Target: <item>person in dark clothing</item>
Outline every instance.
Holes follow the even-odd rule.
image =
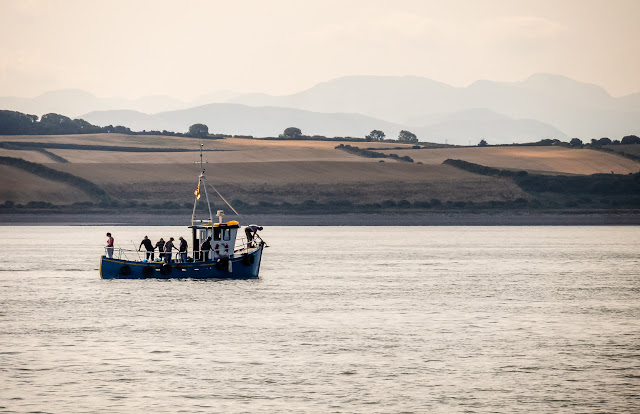
[[[186,263],[187,261],[187,253],[188,245],[186,241],[183,237],[179,237],[180,242],[179,247],[179,252],[180,262],[182,263]]]
[[[174,239],[175,238],[171,237],[170,238],[164,245],[164,262],[167,263],[171,263],[172,251],[175,248],[173,244]]]
[[[164,258],[164,250],[165,242],[162,237],[156,244],[155,247],[158,248],[159,254],[159,258],[162,259]]]
[[[263,227],[254,224],[250,224],[245,228],[245,232],[247,239],[247,244],[249,248],[254,246],[255,244],[253,241],[257,234],[257,232],[263,230]]]
[[[208,237],[201,245],[201,253],[203,256],[203,261],[208,261],[211,248],[211,237]]]
[[[144,246],[146,250],[146,259],[149,260],[153,261],[154,259],[154,248],[151,241],[148,238],[148,236],[144,236],[144,238],[140,244],[138,251],[140,251],[142,246]]]

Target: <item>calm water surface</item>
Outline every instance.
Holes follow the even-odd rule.
[[[100,280],[97,263],[108,230],[123,249],[137,247],[145,233],[152,239],[187,236],[187,228],[89,227],[4,227],[0,227],[0,412],[104,413],[325,412],[385,413],[398,412],[639,412],[640,402],[640,227],[266,227],[263,236],[268,243],[259,281],[136,280]]]

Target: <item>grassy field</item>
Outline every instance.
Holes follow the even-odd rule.
[[[200,141],[192,138],[161,136],[134,135],[118,134],[74,134],[72,135],[24,135],[2,136],[0,141],[23,142],[33,142],[96,145],[127,146],[150,148],[161,148],[166,147],[198,149]],[[207,143],[215,143],[221,141],[215,140],[207,140]]]
[[[637,172],[640,166],[637,162],[611,154],[585,149],[573,149],[552,146],[530,147],[521,146],[519,147],[486,147],[452,148],[422,150],[405,150],[383,151],[387,153],[396,153],[401,156],[408,155],[417,162],[422,162],[426,164],[440,164],[447,159],[460,159],[482,165],[498,168],[523,170],[542,173],[579,174],[584,175],[600,173],[608,173],[625,174]]]
[[[640,145],[605,145],[603,149],[612,151],[617,153],[628,154],[636,157],[640,157]]]
[[[36,151],[24,150],[9,150],[0,148],[0,156],[7,157],[21,158],[28,161],[39,163],[51,163],[52,161],[50,158],[43,154]]]
[[[435,199],[445,202],[475,202],[527,200],[532,198],[509,179],[474,174],[441,163],[446,159],[459,159],[496,168],[526,170],[532,173],[555,174],[633,173],[640,170],[640,163],[614,154],[591,150],[556,147],[469,147],[433,149],[412,149],[410,144],[360,142],[347,144],[410,157],[415,163],[365,158],[334,148],[341,142],[319,141],[283,141],[232,138],[203,141],[207,178],[230,200],[239,200],[246,203],[285,203],[298,204],[306,202],[333,203],[350,202],[355,204],[380,203],[386,200],[417,202],[426,202]],[[0,156],[21,158],[82,177],[97,184],[113,198],[120,201],[154,204],[170,201],[181,205],[191,202],[199,171],[199,154],[200,140],[185,137],[135,136],[116,134],[58,136],[6,136],[0,138],[0,142],[42,142],[47,150],[69,161],[65,163],[55,162],[40,152],[21,149],[0,149]],[[81,191],[63,184],[40,178],[12,167],[2,166],[2,180],[0,184],[0,204],[8,200],[22,204],[32,201],[45,201],[57,204],[68,204],[91,200]],[[127,147],[141,148],[142,152],[47,148],[46,143]],[[143,152],[145,148],[164,149],[168,152]],[[171,149],[182,150],[189,149],[193,152],[171,152]]]
[[[56,204],[67,204],[70,202],[80,202],[91,201],[91,198],[83,192],[66,184],[42,178],[16,168],[3,165],[0,165],[0,175],[2,178],[0,189],[0,201],[4,202],[10,200],[16,203],[26,204],[32,201],[44,201]]]
[[[497,199],[513,199],[527,195],[508,180],[476,175],[445,165],[414,165],[406,163],[393,163],[329,161],[292,161],[288,162],[271,162],[229,163],[207,166],[206,173],[209,181],[228,199],[237,199],[254,203],[259,201],[299,203],[309,200],[324,202],[335,200],[349,200],[361,203],[374,203],[389,199],[393,200],[426,201],[436,198],[442,200],[456,200],[473,199],[485,201]],[[126,199],[142,201],[153,195],[153,199],[179,202],[189,201],[196,186],[198,170],[194,164],[102,164],[101,169],[97,169],[91,164],[57,164],[57,169],[89,179],[110,193]]]

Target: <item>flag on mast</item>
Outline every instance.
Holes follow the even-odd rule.
[[[194,192],[195,195],[197,200],[201,199],[200,198],[200,182],[199,182],[197,187],[195,191]]]

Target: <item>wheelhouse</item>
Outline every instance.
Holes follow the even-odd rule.
[[[205,220],[197,220],[188,228],[192,228],[192,236],[193,256],[196,261],[202,260],[202,253],[199,248],[206,239],[211,236],[211,255],[214,259],[233,256],[235,249],[238,230],[240,227],[237,221],[222,222],[223,211],[218,211],[219,223],[211,224],[211,221]]]

